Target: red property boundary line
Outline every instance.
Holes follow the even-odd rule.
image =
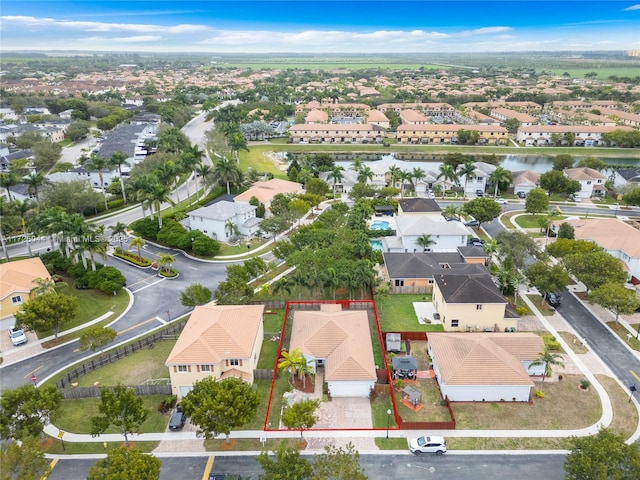
[[[285,311],[280,336],[277,355],[274,366],[266,414],[263,424],[263,431],[290,431],[290,429],[268,428],[268,421],[271,409],[273,395],[277,373],[277,365],[280,357],[285,334],[289,311],[290,306],[303,304],[307,305],[312,304],[339,304],[349,309],[352,303],[357,304],[372,304],[373,311],[385,369],[391,398],[395,423],[395,427],[386,428],[326,428],[316,429],[312,428],[306,431],[376,431],[399,430],[400,420],[396,404],[394,392],[391,381],[391,375],[388,368],[388,361],[382,336],[376,304],[374,300],[340,300],[336,301],[330,300],[328,301],[291,301],[286,303]]]

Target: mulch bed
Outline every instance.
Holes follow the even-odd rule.
[[[288,382],[296,389],[305,393],[314,393],[315,389],[315,382],[314,377],[310,376],[306,376],[306,379],[303,380],[303,377],[296,375],[293,379]]]

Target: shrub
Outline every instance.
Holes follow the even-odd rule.
[[[561,346],[554,336],[549,333],[543,335],[543,339],[544,343],[549,349],[550,350],[560,350]]]
[[[152,261],[145,257],[138,257],[136,253],[129,251],[122,251],[118,249],[112,254],[116,257],[122,259],[138,266],[145,267],[152,265]]]
[[[177,247],[181,242],[187,231],[184,227],[174,220],[169,219],[158,232],[156,238],[159,242],[172,247]]]
[[[582,378],[580,382],[580,385],[582,389],[588,389],[591,384],[589,380],[586,378]]]
[[[535,396],[538,398],[544,398],[545,394],[540,390],[535,390]]]
[[[91,288],[98,289],[106,293],[118,293],[122,288],[126,279],[118,269],[114,267],[108,266],[94,272],[87,273],[88,285]]]
[[[153,240],[157,239],[159,229],[157,221],[153,218],[145,218],[134,221],[128,226],[135,233],[139,236]]]
[[[116,208],[121,207],[124,203],[123,199],[116,199],[107,202],[110,210]]]
[[[528,314],[529,312],[528,308],[523,306],[518,306],[520,307],[516,307],[516,313],[520,316],[524,316]]]
[[[220,249],[220,243],[213,239],[202,234],[204,236],[196,238],[192,245],[192,250],[195,255],[202,256],[213,256],[217,255]]]
[[[178,270],[174,268],[171,268],[167,270],[158,270],[158,274],[163,277],[172,278],[178,275]]]

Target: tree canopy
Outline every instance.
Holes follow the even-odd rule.
[[[535,214],[548,211],[549,207],[549,199],[547,193],[544,189],[540,188],[535,188],[530,191],[526,197],[525,204],[525,212]]]
[[[609,282],[618,283],[624,283],[627,278],[627,273],[624,269],[623,264],[619,259],[604,251],[597,251],[588,253],[573,253],[566,256],[563,260],[568,271],[586,286],[589,291]]]
[[[101,390],[101,399],[98,408],[100,414],[91,418],[91,427],[90,432],[92,436],[97,436],[105,432],[110,426],[114,426],[124,436],[127,447],[129,444],[128,436],[138,431],[140,427],[146,420],[150,412],[144,406],[142,398],[136,396],[133,388],[128,388],[121,385],[117,385],[114,387],[103,387]]]
[[[483,223],[491,221],[499,216],[502,210],[501,206],[493,199],[486,197],[481,197],[472,200],[466,203],[463,208],[464,212],[472,216],[481,223]]]
[[[54,293],[52,292],[37,296],[25,304],[22,311],[16,313],[15,315],[18,325],[22,326],[31,331],[42,331],[53,330],[55,338],[57,338],[60,327],[72,320],[75,316],[78,308],[78,298],[70,295]]]
[[[192,284],[185,288],[181,293],[181,301],[182,305],[190,307],[194,307],[198,305],[204,305],[210,302],[212,297],[212,292],[206,287],[200,284],[196,283],[197,284]]]
[[[55,420],[60,408],[62,400],[62,395],[55,386],[37,387],[31,384],[25,384],[13,390],[4,391],[0,400],[0,438],[21,440],[26,437],[34,437],[41,435],[45,426]]]
[[[86,480],[122,480],[126,479],[147,480],[158,480],[160,476],[161,460],[153,455],[143,453],[134,448],[119,447],[108,452],[107,457],[99,460],[91,468]]]

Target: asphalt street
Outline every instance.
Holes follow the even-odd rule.
[[[520,454],[448,453],[441,457],[427,455],[419,457],[408,454],[386,454],[382,453],[374,455],[361,455],[360,463],[370,480],[407,479],[462,480],[495,479],[542,478],[546,480],[564,480],[564,454],[547,453],[543,454]],[[163,457],[160,480],[191,479],[202,479],[208,457],[198,457]],[[234,473],[242,476],[243,480],[257,480],[263,472],[254,455],[238,456],[215,456],[211,473]],[[60,459],[47,480],[63,480],[84,478],[96,459]]]

